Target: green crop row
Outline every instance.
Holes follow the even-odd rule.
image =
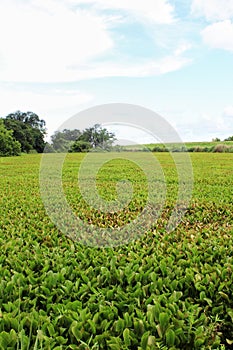
[[[233,154],[192,154],[194,177],[193,196],[180,225],[171,233],[166,232],[166,225],[176,197],[177,175],[171,157],[167,154],[156,155],[163,169],[167,185],[166,203],[159,219],[142,237],[128,244],[114,248],[88,247],[70,239],[60,232],[47,216],[40,196],[38,175],[40,163],[40,155],[30,155],[13,158],[0,158],[0,247],[0,349],[46,349],[84,349],[142,350],[163,349],[231,349],[233,342],[233,199]],[[65,194],[75,213],[87,221],[99,225],[122,225],[139,213],[146,200],[145,176],[128,162],[116,160],[105,164],[98,174],[97,186],[102,197],[109,199],[116,197],[115,184],[122,177],[132,181],[135,193],[127,209],[119,215],[99,215],[86,204],[77,188],[77,171],[84,155],[69,154],[65,163],[63,177]]]

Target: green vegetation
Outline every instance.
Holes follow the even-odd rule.
[[[231,349],[233,341],[233,228],[233,191],[232,154],[191,153],[195,180],[193,196],[184,219],[174,232],[168,234],[165,228],[176,196],[177,176],[171,156],[166,153],[155,154],[164,170],[167,186],[167,200],[162,214],[157,223],[139,240],[118,248],[90,248],[73,241],[61,234],[47,216],[40,197],[38,177],[41,155],[31,155],[0,158],[0,197],[2,202],[0,212],[0,349],[57,349],[99,349],[140,350],[163,349]],[[93,212],[86,204],[80,214],[79,194],[77,186],[77,170],[83,158],[83,154],[68,154],[64,166],[63,174],[64,190],[74,211],[90,222],[101,225],[111,223],[121,225],[140,211],[146,197],[143,174],[135,175],[135,165],[127,163],[123,168],[120,160],[107,162],[99,173],[97,185],[102,196],[109,199],[114,195],[115,181],[122,177],[135,178],[135,199],[122,214],[108,218],[101,215],[93,217]]]
[[[13,131],[11,130],[7,130],[2,120],[0,118],[0,156],[15,156],[19,155],[21,151],[21,147],[20,143],[13,138]]]
[[[17,111],[1,119],[0,132],[0,156],[10,156],[18,155],[22,152],[27,153],[40,153],[44,152],[48,153],[61,152],[79,153],[93,151],[110,151],[114,152],[129,151],[140,151],[167,152],[203,152],[226,153],[233,153],[233,135],[222,141],[217,138],[210,142],[195,142],[183,144],[170,144],[166,145],[160,144],[154,144],[144,145],[144,148],[140,145],[125,146],[113,145],[116,140],[115,135],[104,128],[97,124],[81,131],[77,129],[57,131],[51,136],[51,143],[45,142],[46,131],[45,126],[46,124],[44,120],[39,118],[38,115],[32,112],[25,112]],[[6,133],[5,129],[11,132]]]
[[[17,111],[17,112],[10,114],[3,119],[2,119],[6,129],[11,130],[13,138],[20,143],[21,151],[28,153],[32,151],[39,152],[37,153],[42,153],[44,149],[45,145],[44,137],[45,135],[45,121],[39,119],[38,115],[32,112],[28,112],[24,113],[24,112]]]
[[[41,119],[34,112],[25,112],[17,111],[8,115],[4,118],[0,119],[0,156],[11,156],[18,155],[22,152],[27,153],[41,153],[45,151],[46,153],[61,152],[87,152],[91,149],[98,150],[110,150],[115,139],[115,135],[104,128],[97,124],[82,131],[76,129],[72,130],[65,129],[62,131],[56,131],[51,138],[51,143],[46,143],[44,139],[46,134],[45,121]]]
[[[124,146],[120,147],[119,151],[139,151],[137,150],[145,151],[149,150],[155,152],[202,152],[225,153],[233,153],[233,142],[229,136],[229,140],[222,141],[202,142],[188,142],[183,144],[177,143],[173,144],[173,143],[165,145],[161,144],[145,144],[143,149],[140,145],[140,149],[137,145]]]
[[[72,130],[65,129],[62,131],[56,131],[51,137],[51,146],[54,152],[64,152],[68,151],[68,150],[73,142],[74,142],[79,138],[81,133],[80,131],[76,129]],[[47,151],[48,146],[47,144],[46,149]]]
[[[62,131],[57,131],[52,135],[51,140],[51,146],[55,152],[64,152],[68,151],[72,153],[73,152],[86,152],[92,149],[110,150],[113,143],[115,139],[115,135],[107,130],[106,128],[102,128],[99,124],[96,124],[92,127],[86,128],[85,130],[81,131],[77,129],[71,130],[65,129]]]

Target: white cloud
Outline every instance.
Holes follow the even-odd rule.
[[[79,66],[73,68],[73,77],[78,77],[81,79],[88,79],[104,77],[141,77],[154,76],[163,74],[178,70],[192,61],[187,58],[174,54],[161,59],[155,60],[152,59],[148,60],[144,60],[140,62],[130,62],[120,63],[108,62],[96,64],[90,64],[80,70]]]
[[[130,59],[130,53],[124,54],[125,60],[120,59],[121,53],[115,45],[111,31],[111,20],[118,26],[121,22],[121,16],[113,11],[103,12],[103,10],[120,10],[132,16],[138,21],[150,21],[158,23],[170,23],[174,20],[173,15],[173,8],[167,0],[133,0],[97,0],[12,0],[1,0],[0,5],[0,81],[23,82],[65,82],[104,77],[124,76],[129,77],[139,77],[162,74],[179,69],[191,61],[181,56],[189,47],[185,44],[169,55],[157,60],[150,58],[139,59],[137,56]],[[104,57],[104,61],[99,59]]]
[[[226,118],[231,117],[229,118],[233,118],[233,105],[228,105],[230,106],[225,107],[224,111],[224,115]],[[233,123],[233,120],[232,121]]]
[[[101,17],[81,9],[74,11],[64,6],[60,3],[49,1],[44,6],[44,1],[38,2],[33,1],[21,2],[17,0],[3,0],[0,4],[0,81],[51,81],[63,79],[69,71],[69,67],[77,63],[81,64],[92,58],[104,53],[112,48],[114,44],[108,32],[104,21]]]
[[[95,6],[95,8],[104,9],[104,10],[109,9],[122,10],[129,13],[134,15],[137,19],[146,20],[152,21],[156,23],[161,23],[168,24],[174,22],[174,7],[166,0],[122,0],[76,0],[72,1],[72,0],[67,0],[75,4],[79,3],[84,4],[91,4]]]
[[[222,113],[216,114],[208,112],[199,113],[200,115],[190,119],[178,124],[177,128],[180,133],[185,141],[191,141],[189,140],[198,141],[210,141],[214,138],[218,137],[222,140],[226,138],[232,134],[233,116],[233,106],[229,106],[224,109]]]
[[[225,49],[223,50],[233,51],[233,24],[230,20],[226,20],[224,21],[215,23],[208,26],[204,29],[201,33],[204,43],[211,47],[212,48]]]
[[[187,43],[183,43],[180,45],[178,47],[175,51],[175,53],[174,51],[175,56],[180,56],[184,53],[192,48],[192,45],[190,43],[186,42]]]
[[[208,20],[212,21],[217,20],[224,20],[229,19],[233,17],[233,0],[193,0],[191,8],[192,13],[196,16],[203,16]]]

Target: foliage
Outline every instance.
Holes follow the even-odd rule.
[[[91,149],[91,145],[90,142],[79,140],[78,140],[74,142],[71,147],[70,152],[87,152]]]
[[[38,182],[40,155],[24,155],[20,157],[2,158],[0,164],[1,183],[0,197],[4,205],[0,205],[0,247],[0,349],[44,349],[59,350],[113,349],[126,350],[179,349],[190,350],[231,349],[233,329],[233,234],[233,201],[232,154],[210,153],[190,153],[193,164],[195,183],[192,201],[182,222],[174,232],[167,233],[165,227],[177,194],[177,178],[171,156],[166,153],[156,154],[164,172],[167,183],[167,201],[161,216],[152,228],[140,239],[126,246],[102,249],[83,246],[61,234],[47,216],[40,197]],[[75,213],[90,223],[102,225],[121,225],[141,211],[147,195],[144,176],[135,171],[135,165],[119,159],[106,163],[99,173],[97,185],[101,195],[110,198],[115,195],[115,183],[123,176],[134,180],[135,198],[124,211],[114,216],[91,210],[80,197],[77,186],[77,172],[84,155],[80,154],[69,154],[66,158],[63,171],[64,191]]]
[[[233,141],[233,136],[229,136],[231,137],[226,138],[224,141]]]
[[[12,114],[7,115],[6,119],[15,120],[24,123],[32,128],[38,129],[39,130],[44,133],[45,133],[45,121],[40,119],[39,119],[38,115],[33,112],[25,112],[17,111],[14,113],[10,113]]]
[[[13,138],[13,132],[9,130],[8,131],[5,127],[2,119],[0,119],[0,156],[16,156],[20,154],[21,150],[20,143]]]
[[[57,152],[87,152],[92,148],[96,150],[98,149],[105,150],[110,150],[111,146],[115,139],[115,135],[107,130],[108,129],[102,128],[98,123],[92,127],[88,128],[81,132],[80,130],[76,129],[73,130],[65,129],[62,131],[57,131],[51,136],[52,145],[53,149]]]
[[[230,151],[230,147],[224,144],[220,144],[218,145],[217,145],[213,148],[213,152],[215,152],[222,153]],[[232,148],[233,150],[233,147]]]
[[[231,141],[226,141],[219,143],[219,141],[215,140],[211,142],[189,142],[184,144],[178,143],[174,144],[172,143],[164,145],[165,144],[151,144],[145,145],[145,150],[143,151],[149,150],[153,152],[210,152],[233,153],[233,142]],[[137,151],[137,152],[143,150],[140,144],[140,146],[131,145],[133,146],[123,146],[121,147],[121,151]]]
[[[45,144],[44,153],[54,153],[55,151],[53,147],[50,143],[46,142]]]
[[[56,131],[51,137],[52,145],[53,149],[57,152],[67,152],[73,143],[75,141],[79,138],[81,133],[79,130],[75,129],[73,130],[65,129],[62,131]]]
[[[217,138],[213,138],[212,141],[213,142],[220,142],[222,140],[220,138],[216,137]]]
[[[115,135],[107,130],[106,128],[102,128],[99,124],[95,124],[93,127],[87,128],[83,131],[79,138],[80,141],[85,141],[90,143],[93,148],[98,148],[98,147],[103,149],[106,150],[110,149],[111,146],[115,140]]]
[[[45,145],[44,137],[45,133],[45,121],[40,119],[35,113],[31,112],[22,112],[18,111],[10,114],[3,119],[5,127],[9,130],[13,130],[13,137],[19,142],[21,146],[21,150],[28,153],[32,150],[36,150],[38,153],[42,153],[44,149]]]

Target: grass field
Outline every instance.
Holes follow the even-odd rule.
[[[165,230],[177,191],[177,176],[174,164],[169,154],[159,153],[157,157],[164,171],[167,189],[166,201],[161,215],[157,221],[142,237],[126,245],[113,248],[88,247],[70,239],[58,230],[46,214],[40,195],[39,184],[40,155],[25,155],[20,157],[0,158],[0,247],[0,349],[114,349],[124,350],[177,349],[232,349],[233,340],[233,154],[194,153],[190,154],[193,166],[194,182],[193,194],[186,213],[178,227],[169,233]],[[64,164],[63,185],[68,202],[75,213],[88,223],[102,227],[123,225],[137,216],[145,204],[147,196],[146,177],[136,166],[125,160],[108,161],[98,174],[97,187],[103,198],[110,200],[116,197],[115,182],[125,177],[133,182],[135,194],[125,210],[117,215],[99,212],[90,208],[81,197],[77,187],[77,172],[84,155],[69,154]]]
[[[213,141],[209,142],[207,141],[205,142],[186,142],[184,143],[187,148],[198,147],[198,146],[201,147],[205,148],[206,147],[212,147],[216,146],[220,144],[223,144],[229,146],[233,146],[233,141],[221,141],[215,142],[217,141]],[[159,145],[160,144],[147,144],[148,148],[152,148]],[[178,143],[177,145],[179,145]]]
[[[180,149],[184,147],[188,150],[193,149],[201,149],[205,151],[210,150],[220,145],[224,145],[232,149],[233,147],[233,141],[220,141],[218,142],[214,141],[210,142],[206,141],[207,142],[184,142],[183,144],[179,143],[175,143],[167,144],[166,146],[169,150]],[[150,149],[148,150],[153,150],[154,148],[158,148],[160,149],[164,147],[163,144],[158,143],[155,143],[151,144],[145,144],[144,147]],[[124,148],[129,150],[140,149],[142,148],[142,144],[141,146],[135,145],[130,145],[128,146],[124,146]]]

